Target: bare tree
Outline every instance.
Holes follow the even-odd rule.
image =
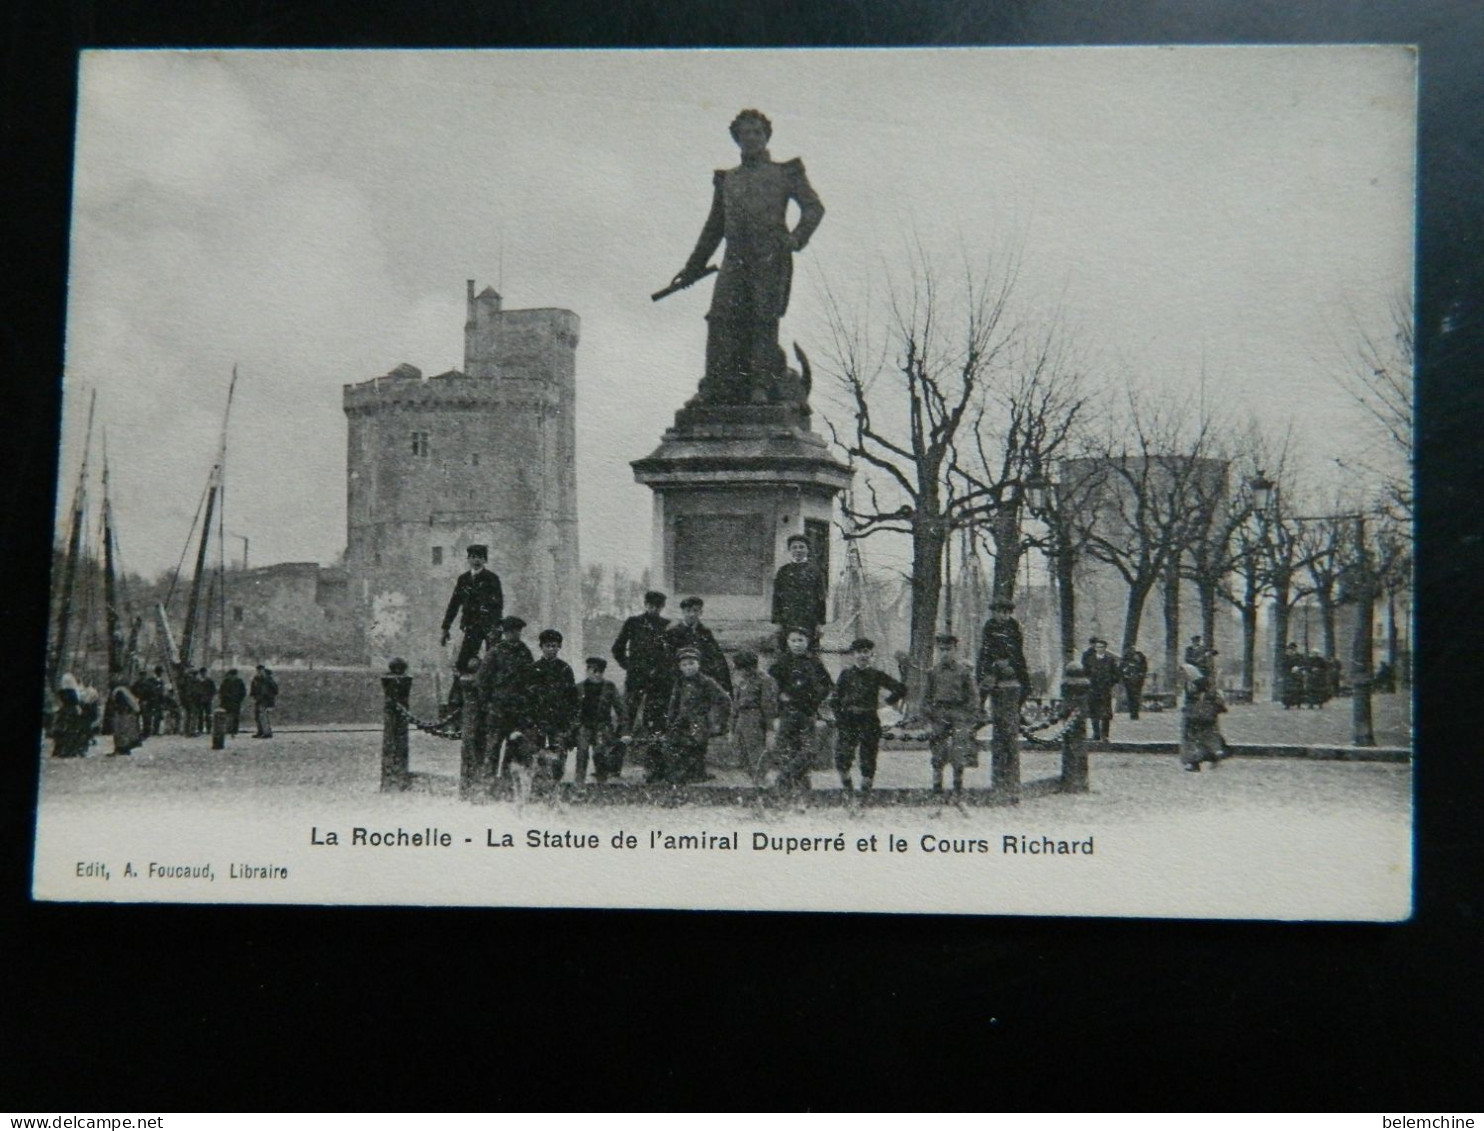
[[[863,538],[889,533],[907,536],[911,544],[910,671],[920,673],[928,667],[941,599],[945,551],[953,531],[973,522],[985,502],[952,473],[965,426],[971,422],[998,363],[1016,333],[1007,312],[1019,268],[1013,259],[1002,267],[992,263],[981,273],[966,269],[961,287],[946,288],[920,248],[914,250],[909,284],[890,287],[886,329],[879,343],[862,323],[862,314],[848,317],[827,287],[828,314],[834,345],[826,366],[847,423],[842,429],[830,422],[832,437],[862,474],[866,506],[841,500],[846,537]]]
[[[1183,407],[1149,403],[1130,389],[1127,418],[1101,439],[1099,455],[1090,460],[1066,461],[1063,481],[1074,482],[1092,473],[1106,477],[1081,519],[1087,555],[1114,567],[1128,587],[1121,649],[1125,654],[1136,646],[1145,605],[1157,581],[1179,579],[1173,567],[1192,539],[1192,516],[1198,508],[1194,485],[1200,477],[1211,475],[1220,462],[1209,458],[1209,427],[1203,420],[1190,425],[1189,414]]]
[[[1380,336],[1356,327],[1354,344],[1345,351],[1351,355],[1350,369],[1341,379],[1342,385],[1373,421],[1377,440],[1391,458],[1360,457],[1348,462],[1381,478],[1389,510],[1409,531],[1413,517],[1414,420],[1413,399],[1415,357],[1413,304],[1409,294],[1394,298],[1391,304],[1393,330],[1389,336]]]

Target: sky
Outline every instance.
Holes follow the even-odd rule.
[[[828,212],[796,264],[793,300],[781,334],[820,362],[830,343],[824,294],[872,319],[912,246],[946,272],[1017,259],[1016,307],[1033,320],[1056,310],[1067,335],[1109,383],[1131,378],[1175,400],[1200,389],[1227,413],[1291,435],[1321,478],[1371,433],[1340,385],[1357,334],[1389,339],[1398,300],[1410,293],[1414,246],[1415,54],[1399,47],[1185,47],[806,51],[190,51],[99,51],[82,56],[71,247],[59,511],[66,509],[82,455],[89,394],[97,392],[93,463],[105,438],[124,568],[151,574],[178,562],[217,449],[231,369],[240,373],[228,431],[226,526],[234,561],[248,538],[252,563],[335,560],[345,545],[345,430],[341,389],[410,362],[429,375],[462,366],[465,280],[497,287],[507,308],[564,307],[581,316],[577,374],[579,534],[584,560],[641,569],[649,562],[651,501],[627,464],[648,454],[701,377],[710,282],[652,304],[689,254],[709,208],[712,170],[738,161],[726,126],[738,109],[757,106],[773,119],[773,159],[801,157]]]

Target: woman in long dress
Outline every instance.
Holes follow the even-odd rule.
[[[1182,714],[1182,736],[1180,746],[1180,756],[1183,769],[1192,772],[1200,772],[1202,762],[1209,761],[1214,767],[1220,759],[1227,756],[1227,746],[1219,726],[1219,715],[1227,710],[1224,700],[1206,676],[1191,664],[1185,665],[1189,682]]]
[[[127,755],[142,743],[141,709],[138,700],[127,686],[120,684],[112,691],[112,722],[114,749],[111,755]]]

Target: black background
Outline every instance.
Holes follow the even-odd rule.
[[[822,4],[524,3],[200,0],[163,16],[156,3],[13,1],[5,5],[0,310],[6,432],[0,630],[6,660],[0,1001],[0,1094],[11,1109],[140,1111],[318,1106],[340,1109],[551,1106],[1190,1107],[1445,1110],[1479,1104],[1484,1041],[1480,959],[1479,695],[1480,430],[1481,204],[1484,200],[1484,6],[1469,1],[1260,3],[1055,0],[999,4],[898,0]],[[29,903],[35,747],[55,459],[77,48],[88,46],[753,46],[1409,41],[1422,46],[1418,329],[1421,462],[1417,916],[1401,927],[885,916],[72,906]]]

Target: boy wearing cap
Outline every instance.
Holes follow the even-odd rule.
[[[564,773],[567,754],[577,725],[577,712],[580,700],[572,667],[558,656],[564,640],[562,632],[548,628],[538,635],[541,656],[531,666],[528,687],[528,708],[533,736],[546,756],[541,763],[553,781],[559,781]]]
[[[622,700],[614,683],[605,678],[606,661],[600,657],[588,657],[585,663],[586,675],[579,687],[580,701],[578,705],[575,779],[578,784],[585,783],[591,757],[597,783],[603,783],[611,776],[620,776],[622,769],[622,746],[615,748],[615,741],[623,722]]]
[[[772,676],[759,670],[757,653],[742,649],[734,655],[735,676],[732,695],[731,738],[737,761],[755,784],[761,784],[766,774],[766,759],[779,711],[779,688]]]
[[[459,615],[463,637],[455,666],[457,671],[464,672],[469,660],[479,655],[481,647],[499,632],[503,616],[503,593],[498,575],[486,568],[489,548],[481,544],[471,544],[467,550],[468,571],[459,576],[442,622],[441,645],[447,645],[453,620]]]
[[[665,632],[666,645],[677,661],[681,651],[688,648],[695,649],[699,653],[701,671],[715,681],[730,695],[732,688],[731,677],[725,656],[712,631],[700,621],[705,602],[700,597],[690,596],[681,601],[682,621],[669,626]]]
[[[806,629],[812,649],[819,628],[826,620],[827,581],[821,571],[809,562],[810,546],[808,538],[802,534],[794,534],[787,539],[787,549],[791,559],[776,572],[774,580],[771,621],[779,626],[779,651],[787,653],[787,636],[796,626]]]
[[[642,712],[648,715],[644,725],[651,730],[668,701],[671,658],[664,634],[671,622],[661,614],[667,599],[663,592],[650,591],[645,594],[645,612],[626,619],[612,647],[612,656],[626,674],[624,694],[627,716],[624,727],[625,734],[632,734]]]
[[[956,799],[962,793],[965,766],[977,765],[977,753],[974,747],[974,731],[978,721],[981,701],[978,685],[971,670],[959,662],[956,653],[957,637],[950,633],[936,635],[937,659],[925,678],[924,711],[930,726],[930,743],[933,793],[942,795],[943,791],[943,770],[951,764],[953,770],[953,791]]]
[[[477,675],[484,707],[484,733],[485,755],[488,764],[498,768],[500,776],[508,776],[509,767],[508,753],[502,759],[502,750],[511,734],[527,723],[526,691],[534,661],[529,647],[520,637],[526,623],[522,618],[512,615],[502,619],[500,639],[488,649]]]
[[[780,712],[775,728],[775,758],[780,769],[776,784],[781,793],[810,788],[809,775],[815,731],[827,725],[818,713],[833,691],[832,681],[822,663],[809,652],[811,634],[807,626],[794,626],[786,634],[788,652],[771,666],[769,673],[778,684]]]
[[[861,637],[851,643],[852,665],[842,670],[831,697],[838,728],[835,763],[843,788],[848,792],[854,791],[851,771],[858,751],[862,793],[869,793],[873,786],[881,735],[879,715],[880,692],[887,691],[886,704],[896,706],[907,694],[907,686],[882,671],[871,666],[875,647],[873,640]]]
[[[701,670],[702,657],[698,648],[684,647],[677,656],[678,674],[672,689],[667,711],[665,738],[656,751],[659,760],[651,763],[648,780],[678,784],[708,780],[710,776],[704,768],[708,739],[724,733],[731,701],[725,689]]]
[[[1029,693],[1030,683],[1028,667],[1024,653],[1022,628],[1013,616],[1013,602],[1004,598],[996,598],[991,605],[990,617],[984,624],[981,635],[981,644],[975,668],[975,678],[982,692],[987,695],[995,685],[995,663],[1002,661],[1009,663],[1020,686],[1020,697],[1022,702]]]

